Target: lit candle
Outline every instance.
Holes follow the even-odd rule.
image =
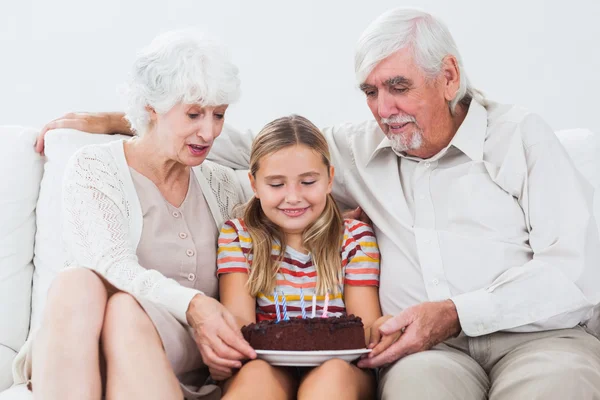
[[[327,292],[325,295],[325,299],[324,303],[323,310],[322,318],[326,318],[328,317],[327,312],[328,314],[328,308],[329,296]]]
[[[300,299],[302,315],[302,319],[306,319],[307,318],[305,308],[305,302],[303,290],[301,287],[300,295]]]
[[[281,321],[279,305],[278,296],[276,289],[274,291],[274,299],[276,312],[276,316],[277,322],[279,322]]]
[[[289,317],[287,311],[286,302],[286,298],[283,292],[281,292],[282,300],[283,316],[283,320],[289,320]]]
[[[312,300],[312,309],[311,318],[315,318],[316,314],[316,299],[317,297],[316,293],[313,293]]]

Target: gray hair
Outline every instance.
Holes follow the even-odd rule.
[[[438,76],[443,66],[442,59],[448,55],[452,55],[456,58],[460,75],[460,81],[459,88],[454,99],[449,103],[450,111],[454,113],[456,105],[461,102],[468,103],[475,96],[479,102],[484,102],[483,95],[472,87],[463,66],[461,57],[453,38],[445,24],[440,20],[422,10],[407,8],[397,8],[388,11],[381,15],[370,24],[362,34],[358,42],[355,55],[355,72],[358,83],[362,85],[377,64],[399,50],[406,48],[411,48],[416,63],[423,71],[428,78],[434,78]]]
[[[240,91],[240,81],[238,75],[238,68],[230,62],[229,58],[222,46],[196,31],[187,29],[167,32],[158,36],[146,47],[139,52],[135,60],[126,89],[126,117],[134,131],[140,136],[148,127],[150,119],[147,106],[151,107],[158,113],[165,113],[178,103],[193,104],[200,104],[204,106],[213,106],[233,103],[238,99]]]

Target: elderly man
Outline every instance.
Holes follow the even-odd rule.
[[[586,331],[585,322],[600,299],[600,241],[591,209],[593,190],[578,173],[549,126],[537,116],[515,107],[491,103],[470,85],[453,39],[443,22],[419,10],[395,9],[380,16],[368,27],[359,40],[355,61],[357,80],[376,121],[325,129],[337,170],[334,194],[342,204],[363,209],[373,222],[382,253],[381,300],[384,313],[394,316],[379,329],[383,337],[402,330],[402,337],[385,349],[378,349],[358,364],[364,367],[381,367],[379,391],[382,399],[531,399],[600,398],[600,342]],[[214,159],[234,167],[246,168],[251,136],[227,129],[210,154]],[[96,131],[128,131],[119,114],[106,114],[96,118],[73,115],[71,121],[58,120],[47,127],[67,126]]]

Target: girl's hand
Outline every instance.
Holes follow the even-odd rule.
[[[233,374],[231,369],[229,373],[221,372],[223,371],[219,370],[209,367],[209,372],[212,379],[216,381],[223,381],[231,377]]]
[[[244,339],[234,317],[223,305],[213,298],[199,294],[193,298],[187,312],[187,319],[194,332],[195,339],[202,356],[203,362],[216,374],[220,376],[230,376],[234,368],[241,368],[241,359],[256,359],[256,353]]]
[[[385,315],[376,320],[371,327],[370,338],[370,342],[368,346],[369,349],[372,349],[372,352],[368,354],[368,358],[374,357],[382,352],[398,340],[402,333],[403,332],[399,331],[389,335],[382,335],[380,331],[380,327],[387,321],[394,317],[391,315]]]

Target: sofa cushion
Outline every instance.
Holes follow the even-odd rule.
[[[39,325],[48,289],[57,272],[65,265],[65,257],[61,234],[62,229],[61,224],[62,182],[65,168],[69,159],[78,149],[87,145],[105,143],[126,137],[119,135],[107,135],[89,134],[74,130],[66,129],[60,129],[49,132],[46,137],[45,146],[46,161],[39,194],[37,218],[37,230],[35,238],[35,254],[34,258],[35,270],[33,280],[32,313],[31,327],[33,332]]]
[[[33,394],[27,389],[26,385],[17,385],[3,392],[0,392],[0,400],[33,400]]]
[[[35,212],[43,166],[43,158],[36,153],[33,148],[37,134],[35,129],[12,126],[1,126],[0,131],[0,314],[1,318],[0,325],[0,391],[12,384],[11,364],[16,353],[26,340],[29,328],[31,292],[33,265],[34,236],[36,227]]]

